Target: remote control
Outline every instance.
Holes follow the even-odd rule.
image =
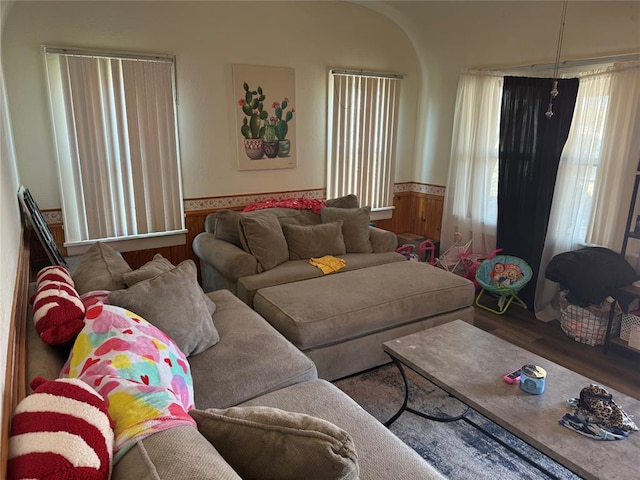
[[[505,375],[503,378],[506,383],[512,384],[517,383],[520,381],[521,372],[519,369],[517,370]]]

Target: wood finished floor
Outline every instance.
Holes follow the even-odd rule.
[[[547,323],[537,320],[531,311],[512,305],[504,315],[498,315],[475,307],[475,325],[480,328],[549,360],[640,400],[640,354],[627,350],[612,344],[606,356],[602,352],[602,346],[593,347],[574,341],[564,334],[558,321]]]

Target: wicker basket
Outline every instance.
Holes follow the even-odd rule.
[[[621,316],[621,321],[620,338],[623,340],[628,342],[629,340],[631,329],[634,325],[640,326],[640,316],[632,314],[627,314],[623,313]]]
[[[566,301],[566,292],[560,292],[560,301],[561,315],[560,324],[564,333],[575,341],[586,344],[591,346],[595,346],[604,344],[611,305],[610,303],[604,302],[599,305],[589,305],[586,309]],[[617,336],[620,328],[620,314],[619,307],[616,306],[616,321],[613,322],[611,336]]]

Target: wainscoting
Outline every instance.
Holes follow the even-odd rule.
[[[176,265],[186,259],[191,259],[198,264],[198,260],[191,247],[193,240],[199,233],[204,231],[204,226],[207,215],[221,209],[241,210],[249,203],[272,198],[280,199],[301,197],[312,198],[324,198],[325,192],[321,189],[302,191],[278,192],[232,197],[217,197],[201,199],[185,199],[185,227],[188,231],[185,245],[127,252],[122,255],[132,268],[138,268],[153,258],[154,254],[159,253]],[[412,183],[395,184],[394,193],[394,210],[392,219],[377,221],[376,226],[397,233],[410,233],[439,240],[440,236],[444,199],[444,187]],[[42,211],[55,239],[64,257],[68,253],[63,245],[64,235],[61,211]],[[33,235],[32,242],[32,264],[46,261],[46,254]]]
[[[414,192],[400,192],[394,194],[394,206],[395,208],[392,219],[376,222],[376,226],[397,233],[410,233],[440,241],[441,228],[444,200],[444,196],[426,193]]]
[[[215,210],[203,211],[185,212],[186,244],[153,249],[124,252],[122,254],[127,263],[134,269],[138,268],[152,259],[154,255],[158,253],[169,260],[175,265],[187,259],[191,259],[198,264],[198,258],[193,252],[191,245],[196,235],[204,230],[204,225],[207,215],[214,212]],[[46,265],[47,258],[44,250],[40,247],[37,237],[32,236],[32,246],[33,252],[32,257],[32,261],[37,268]],[[63,224],[57,223],[48,225],[63,256],[67,256],[67,250],[63,247],[64,239]]]

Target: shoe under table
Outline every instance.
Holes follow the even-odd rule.
[[[330,381],[390,362],[382,347],[383,342],[457,319],[473,323],[474,284],[467,279],[424,263],[407,261],[374,266],[351,271],[333,273],[321,277],[259,289],[254,300],[254,308],[274,327],[316,363],[319,377]]]

